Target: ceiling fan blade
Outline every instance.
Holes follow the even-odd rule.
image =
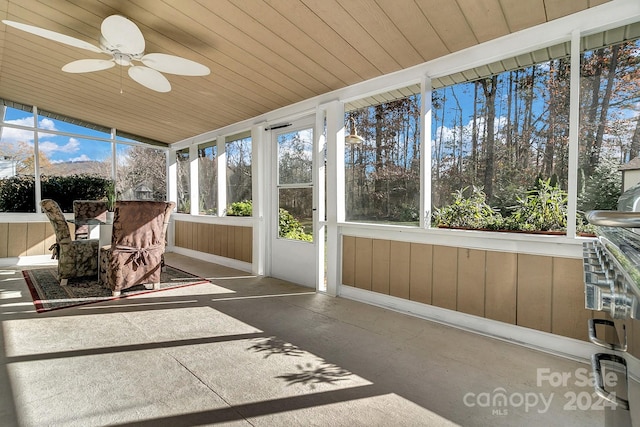
[[[128,19],[120,15],[113,15],[104,19],[101,26],[101,31],[106,47],[110,50],[116,50],[123,53],[132,54],[140,54],[144,52],[145,46],[145,40],[140,30],[137,25]]]
[[[144,56],[140,59],[146,66],[162,72],[179,75],[190,76],[204,76],[210,74],[210,69],[203,65],[194,61],[177,56],[159,53],[151,53]]]
[[[84,49],[98,53],[103,53],[101,49],[89,43],[79,39],[59,33],[38,27],[8,20],[1,20],[4,24],[32,34],[58,42],[71,46]]]
[[[159,72],[153,69],[143,66],[134,66],[129,68],[128,73],[131,78],[138,83],[152,90],[159,92],[169,92],[171,88],[170,82]]]
[[[99,71],[111,68],[116,64],[113,60],[91,59],[83,59],[71,62],[62,67],[62,71],[70,73],[79,73]]]

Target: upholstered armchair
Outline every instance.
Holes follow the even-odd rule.
[[[122,290],[141,284],[148,288],[159,289],[163,255],[165,248],[166,225],[175,206],[175,202],[135,201],[118,201],[115,208],[111,246],[105,246],[100,249],[100,282],[112,290],[113,296],[119,296]]]
[[[90,234],[90,225],[78,223],[80,221],[85,220],[96,219],[104,222],[106,221],[107,205],[106,201],[94,200],[73,200],[73,211],[75,220],[77,221],[75,231],[75,239],[88,239]]]
[[[52,252],[52,258],[58,259],[58,279],[63,286],[67,284],[68,279],[77,277],[92,276],[97,275],[98,271],[98,250],[99,244],[98,240],[72,240],[68,223],[67,223],[62,211],[57,203],[50,199],[41,200],[41,206],[43,211],[47,216],[50,221],[56,236],[56,243],[49,248]]]

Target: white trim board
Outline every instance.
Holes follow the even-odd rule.
[[[344,285],[340,285],[338,296],[391,310],[489,337],[580,362],[590,364],[591,354],[608,351],[588,342],[536,330],[429,305]],[[640,362],[634,357],[625,353],[625,358],[628,362],[628,373],[633,378],[640,378]],[[586,322],[583,328],[588,329]]]
[[[246,262],[197,251],[176,246],[172,246],[170,249],[171,252],[187,256],[196,259],[221,265],[250,273],[252,272],[252,264]]]
[[[50,253],[45,255],[37,255],[16,257],[0,258],[0,267],[19,266],[27,266],[40,265],[44,266],[49,265],[53,266],[57,265],[57,261],[51,259]]]

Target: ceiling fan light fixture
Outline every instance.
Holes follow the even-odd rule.
[[[131,64],[132,59],[130,55],[117,52],[119,53],[114,53],[113,56],[115,63],[122,66],[130,66]]]
[[[128,67],[128,74],[136,82],[152,90],[159,92],[168,92],[172,89],[169,82],[161,73],[166,73],[187,76],[205,76],[210,74],[210,69],[204,65],[188,59],[173,55],[158,53],[145,54],[145,41],[141,31],[135,23],[120,15],[111,15],[103,20],[101,27],[101,33],[98,47],[79,39],[42,28],[7,20],[1,20],[6,25],[51,40],[71,46],[95,52],[107,54],[111,56],[109,60],[97,59],[87,59],[77,60],[63,66],[62,70],[71,73],[79,73],[99,71],[113,67],[117,64],[123,67]],[[135,66],[132,61],[141,61],[145,66]]]

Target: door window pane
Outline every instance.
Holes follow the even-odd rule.
[[[313,190],[311,186],[305,188],[280,188],[278,192],[279,215],[278,232],[278,237],[292,240],[313,241]]]
[[[291,184],[312,183],[312,156],[313,142],[311,129],[306,129],[278,135],[278,180],[279,184]]]
[[[278,237],[286,239],[308,241],[313,241],[313,178],[312,173],[313,161],[313,128],[307,128],[277,134],[278,191]]]

